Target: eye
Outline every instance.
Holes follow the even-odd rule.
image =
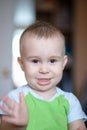
[[[58,61],[56,59],[52,59],[51,58],[50,63],[56,63]]]
[[[33,59],[32,62],[35,63],[39,63],[39,60],[35,59]]]

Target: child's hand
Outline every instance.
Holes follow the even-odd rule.
[[[26,103],[24,97],[23,93],[22,92],[19,94],[20,98],[20,103],[19,104],[14,101],[8,97],[6,95],[3,99],[3,102],[8,106],[6,107],[0,106],[0,110],[1,108],[5,113],[6,111],[7,115],[3,115],[2,117],[2,121],[3,121],[14,124],[14,125],[23,126],[27,125],[28,123],[28,111]]]

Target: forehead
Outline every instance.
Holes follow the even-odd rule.
[[[38,41],[39,40],[45,39],[43,40],[45,41],[50,39],[51,42],[51,40],[54,41],[52,40],[60,41],[60,44],[65,44],[65,40],[64,36],[59,33],[55,33],[55,34],[48,36],[43,36],[45,35],[41,36],[37,35],[39,34],[34,34],[27,32],[26,32],[20,40],[20,44],[26,45],[24,44],[25,42],[28,43],[28,41],[34,41],[34,39]]]
[[[22,38],[21,43],[21,53],[25,51],[25,52],[33,50],[36,51],[34,50],[39,50],[40,51],[41,49],[41,52],[44,48],[44,51],[47,50],[50,52],[51,49],[52,53],[54,51],[64,51],[64,47],[65,49],[64,44],[64,39],[60,38],[62,37],[55,36],[46,38],[44,37],[41,38],[33,35],[32,36],[28,35],[26,35],[26,36]]]

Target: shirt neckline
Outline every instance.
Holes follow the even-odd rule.
[[[34,92],[33,89],[28,86],[29,87],[29,91],[32,95],[38,99],[50,102],[51,101],[52,101],[62,93],[62,90],[60,88],[56,87],[57,93],[48,100],[46,100],[41,96]]]

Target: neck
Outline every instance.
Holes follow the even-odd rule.
[[[50,90],[42,91],[40,91],[34,90],[34,92],[40,96],[41,96],[46,100],[50,100],[57,92],[56,87]]]

